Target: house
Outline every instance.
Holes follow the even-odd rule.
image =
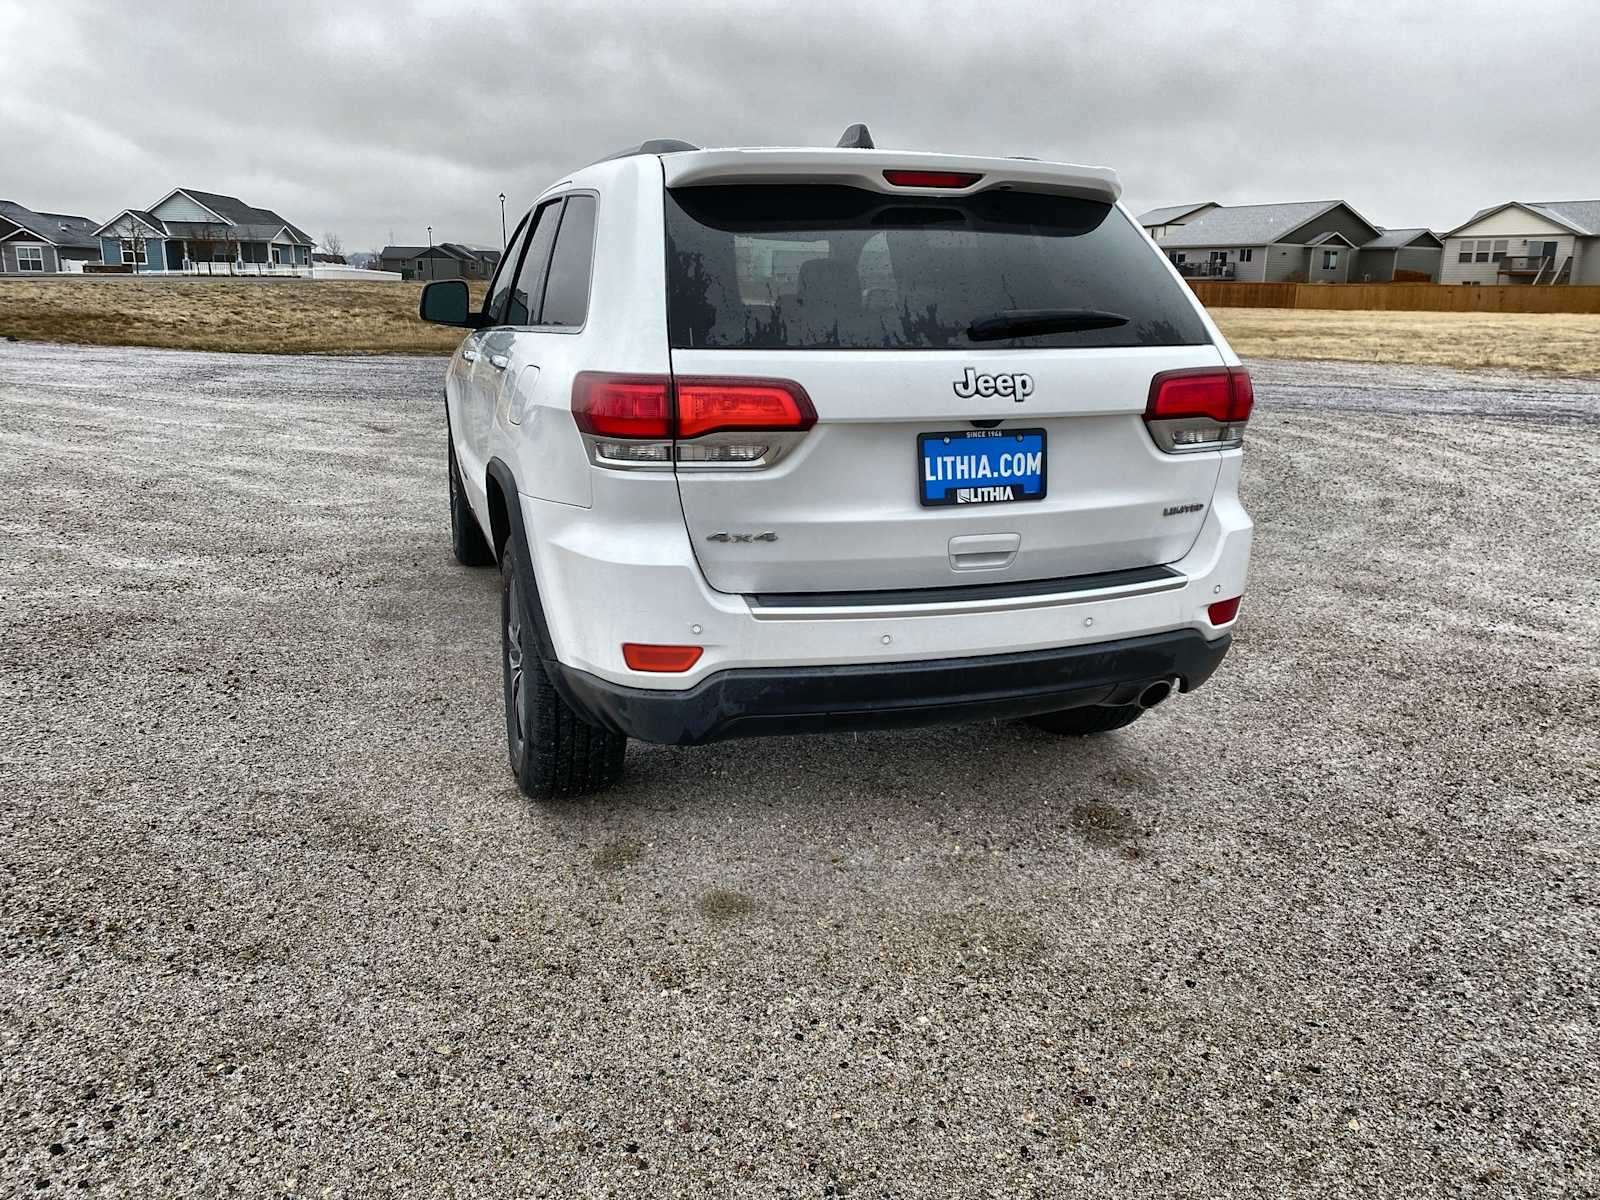
[[[385,245],[379,253],[379,266],[382,270],[402,273],[403,278],[413,278],[413,260],[429,248],[425,246]]]
[[[99,244],[93,235],[94,221],[88,217],[35,211],[12,201],[0,200],[0,274],[23,273],[57,273],[81,270],[82,262],[99,260]]]
[[[1351,273],[1350,282],[1438,282],[1444,245],[1438,235],[1425,228],[1414,227],[1401,229],[1383,229],[1379,237],[1361,246]]]
[[[1441,282],[1455,284],[1600,284],[1600,200],[1509,202],[1479,211],[1468,222],[1446,233]]]
[[[1138,219],[1140,224],[1152,238],[1158,241],[1181,226],[1211,210],[1220,206],[1214,202],[1206,202],[1197,204],[1169,206],[1150,210],[1140,215]]]
[[[446,242],[424,247],[400,246],[386,246],[380,254],[383,269],[401,271],[403,278],[430,281],[436,279],[487,279],[491,277],[501,256],[501,250],[466,244]]]
[[[1167,216],[1167,231],[1156,240],[1185,277],[1260,282],[1336,283],[1393,280],[1401,247],[1388,244],[1386,231],[1369,221],[1346,202],[1338,200],[1229,206],[1214,205],[1195,216],[1185,216],[1175,229]],[[1423,260],[1427,245],[1417,245],[1406,261]],[[1423,229],[1420,242],[1439,240]]]
[[[461,243],[442,243],[416,258],[420,278],[428,279],[458,277],[468,279],[490,279],[502,255],[501,249]],[[456,276],[448,275],[451,261],[455,263]]]
[[[102,263],[128,266],[137,272],[184,271],[194,273],[294,274],[310,266],[314,242],[308,235],[272,210],[252,206],[234,197],[187,188],[176,188],[146,210],[126,209],[93,231],[100,240]]]

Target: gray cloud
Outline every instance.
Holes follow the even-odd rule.
[[[614,4],[344,0],[339,4],[0,0],[7,63],[0,75],[0,194],[31,206],[104,218],[182,185],[229,193],[278,210],[316,235],[336,229],[348,248],[435,237],[493,243],[499,240],[498,192],[508,193],[511,219],[562,172],[647,136],[680,136],[703,145],[830,143],[848,122],[867,120],[880,145],[1044,157],[1116,166],[1134,206],[1216,199],[1229,203],[1343,197],[1378,224],[1451,226],[1491,202],[1600,196],[1600,95],[1591,68],[1599,39],[1591,3],[1238,3]]]

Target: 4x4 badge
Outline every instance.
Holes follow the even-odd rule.
[[[776,542],[779,536],[773,531],[765,531],[757,533],[732,533],[720,531],[708,535],[706,540],[715,542],[730,543]]]
[[[1022,373],[998,374],[978,374],[974,368],[968,367],[962,379],[955,381],[952,386],[956,395],[964,399],[976,396],[986,398],[996,396],[1009,397],[1020,403],[1034,392],[1034,382],[1030,374]]]

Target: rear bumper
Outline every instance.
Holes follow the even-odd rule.
[[[949,584],[994,582],[1002,595],[988,596],[980,586],[852,594],[738,595],[711,590],[700,569],[678,506],[660,501],[648,472],[595,472],[608,495],[593,510],[521,496],[522,525],[538,534],[525,541],[550,637],[543,658],[625,689],[686,692],[721,672],[871,666],[1034,653],[1070,646],[1091,647],[1185,629],[1214,640],[1232,628],[1209,621],[1210,604],[1243,594],[1251,541],[1251,521],[1236,499],[1240,452],[1223,453],[1216,493],[1199,536],[1186,556],[1136,579],[1079,576],[1054,595],[1030,595],[1031,584],[988,575],[951,577]],[[703,646],[701,661],[681,675],[636,672],[623,660],[622,643]],[[779,554],[782,544],[752,546],[752,555]]]
[[[666,691],[625,686],[552,661],[545,664],[563,698],[590,721],[647,742],[687,745],[745,736],[899,727],[1018,717],[1086,705],[1131,703],[1148,684],[1177,676],[1185,693],[1207,681],[1230,647],[1230,634],[1208,640],[1197,630],[1184,629],[1140,637],[1028,652],[907,662],[723,670],[710,675],[685,691]]]

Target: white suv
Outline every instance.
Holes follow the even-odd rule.
[[[470,329],[445,376],[453,540],[461,563],[501,566],[505,711],[511,763],[523,790],[538,798],[598,789],[619,778],[627,738],[688,745],[729,737],[1022,717],[1059,734],[1097,733],[1125,725],[1172,693],[1199,687],[1224,657],[1243,590],[1253,526],[1236,497],[1251,381],[1203,309],[1122,205],[1114,172],[1038,161],[875,150],[859,126],[837,148],[709,149],[656,141],[576,171],[549,189],[520,224],[478,311],[460,280],[427,285],[420,315]]]

